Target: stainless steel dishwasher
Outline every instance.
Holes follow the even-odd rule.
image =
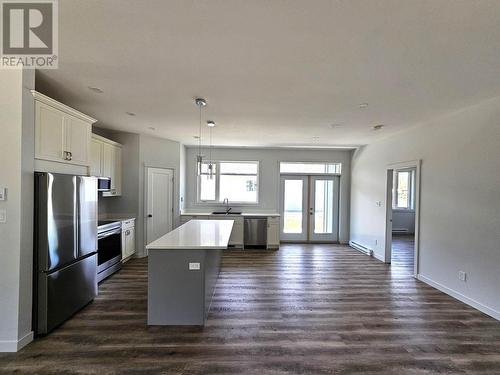
[[[244,247],[267,247],[267,217],[246,217],[244,220]]]

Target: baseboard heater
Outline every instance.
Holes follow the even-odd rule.
[[[365,246],[353,241],[349,241],[349,246],[369,256],[373,256],[373,250],[368,248]]]
[[[392,231],[392,233],[401,234],[408,234],[409,232],[410,231],[406,228],[393,228]]]

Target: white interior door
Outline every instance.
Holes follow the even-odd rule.
[[[146,201],[147,210],[146,215],[147,239],[148,244],[169,232],[173,229],[173,170],[169,169],[155,168],[147,168],[146,190],[147,194]]]
[[[287,175],[281,177],[281,213],[282,217],[281,224],[281,239],[287,241],[306,241],[308,238],[308,220],[307,216],[308,202],[308,176],[293,176]]]
[[[338,223],[339,201],[339,178],[335,176],[310,176],[310,183],[309,214],[309,241],[338,241]]]

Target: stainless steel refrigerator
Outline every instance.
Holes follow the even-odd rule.
[[[35,172],[35,219],[34,258],[34,331],[38,334],[46,334],[62,323],[87,304],[92,301],[97,294],[97,194],[97,178],[91,177]]]

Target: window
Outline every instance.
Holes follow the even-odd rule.
[[[393,209],[403,209],[410,210],[414,209],[414,178],[415,170],[400,170],[398,171],[394,171],[393,194]]]
[[[221,203],[227,198],[230,203],[235,203],[254,204],[258,203],[258,173],[259,163],[255,161],[235,162],[237,161],[219,161],[213,163],[213,177],[210,176],[209,165],[206,161],[202,165],[202,172],[198,179],[198,202],[208,202]]]
[[[285,173],[300,174],[341,174],[341,163],[313,162],[280,162],[280,173],[285,174]]]

